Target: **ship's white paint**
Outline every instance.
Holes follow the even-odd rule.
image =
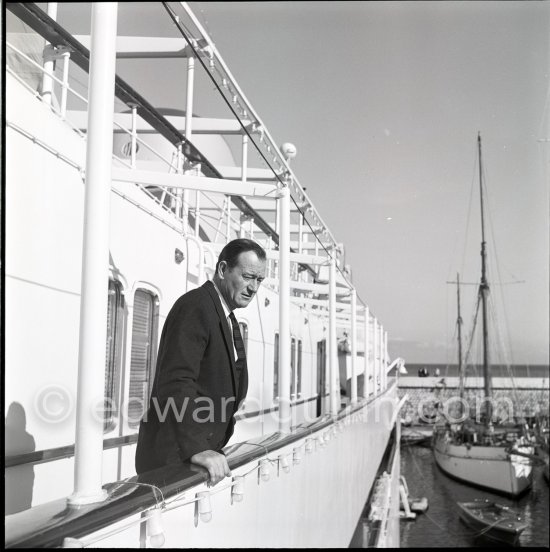
[[[9,457],[74,445],[78,358],[86,140],[81,131],[84,114],[70,111],[64,121],[10,72],[6,76],[6,226],[5,413],[18,404],[23,413],[17,438],[7,443],[6,452]],[[192,506],[163,514],[168,546],[230,546],[224,539],[230,526],[233,546],[348,546],[389,439],[397,401],[395,385],[383,396],[371,396],[365,420],[349,424],[327,447],[303,458],[301,463],[265,484],[247,477],[245,502],[227,507],[226,490],[213,497],[214,514],[212,524],[192,528]],[[132,311],[137,289],[151,290],[158,303],[158,336],[171,306],[180,295],[202,284],[200,274],[211,278],[216,254],[224,244],[205,242],[183,231],[182,221],[137,185],[112,180],[110,214],[110,278],[120,283],[124,300],[119,404],[122,410],[103,436],[104,440],[136,436],[136,427],[129,424],[123,407],[128,404]],[[273,396],[275,335],[279,330],[279,301],[274,259],[270,261],[270,277],[248,308],[237,311],[237,318],[248,326],[249,391],[229,445],[279,431],[278,398]],[[317,419],[317,394],[322,395],[323,413],[330,411],[328,355],[324,388],[318,389],[318,343],[329,338],[328,312],[313,306],[289,303],[290,336],[302,342],[302,391],[291,395],[291,427]],[[73,490],[74,456],[24,463],[6,468],[5,478],[10,489],[31,488],[33,507],[71,494]],[[136,169],[174,173],[178,169],[168,142],[141,125],[137,137],[146,139],[154,151],[141,146],[137,154]],[[134,443],[105,449],[102,457],[104,484],[134,476]],[[199,149],[230,178],[238,174],[231,151],[221,136],[192,136]],[[374,349],[371,332],[357,332],[371,343],[356,372],[381,383],[374,373],[382,352]],[[132,138],[118,129],[114,134],[113,169],[130,170],[124,148]],[[113,535],[100,546],[138,546],[139,527]],[[338,386],[350,377],[349,360],[345,355],[333,379]],[[206,119],[202,131],[234,131],[233,126]],[[221,208],[225,195],[217,194],[201,207]],[[291,257],[292,271],[297,261],[323,263],[322,257]],[[59,414],[55,421],[43,419],[45,392],[50,413]],[[268,178],[263,169],[248,168],[248,177]],[[247,226],[235,209],[233,232]],[[336,280],[338,296],[349,283],[340,273]],[[274,212],[276,198],[261,201]],[[198,267],[201,249],[207,262],[204,267]],[[117,119],[127,124],[131,116],[118,114]],[[179,265],[174,257],[177,250],[184,254]],[[178,127],[185,123],[183,117],[174,117]],[[370,389],[382,393],[381,385],[370,385]],[[127,520],[114,520],[110,530]],[[307,252],[306,240],[296,248]],[[302,287],[313,286],[312,281],[302,281]],[[364,354],[364,345],[359,338],[358,349]],[[225,237],[225,228],[217,238],[220,243]],[[395,509],[398,494],[392,491]],[[398,526],[392,528],[393,543]],[[245,472],[251,464],[238,469]]]
[[[80,305],[80,275],[82,212],[84,185],[79,171],[8,125],[7,132],[7,178],[10,183],[7,194],[6,317],[6,364],[13,368],[6,373],[6,409],[14,400],[23,404],[27,417],[26,431],[35,437],[36,451],[74,444],[74,407],[63,423],[50,424],[42,421],[35,411],[34,402],[40,390],[52,385],[62,385],[74,403],[76,399],[76,370],[78,355],[78,317]],[[122,284],[126,304],[130,309],[135,289],[144,287],[156,291],[160,302],[160,328],[173,302],[183,293],[197,286],[197,248],[173,228],[177,226],[176,218],[144,195],[138,187],[114,182],[111,204],[111,246],[112,272]],[[273,398],[273,339],[277,326],[278,296],[267,288],[262,288],[249,308],[237,311],[239,320],[248,323],[251,381],[244,413],[276,407],[277,403]],[[36,100],[8,74],[7,83],[8,121],[44,142],[57,145],[56,135],[63,136],[56,151],[79,164],[84,164],[85,141]],[[292,305],[291,327],[293,336],[303,341],[303,376],[302,399],[316,394],[316,342],[327,336],[327,318]],[[276,412],[261,420],[243,419],[236,431],[236,438],[269,433],[277,429]],[[62,496],[67,486],[36,485],[33,505]],[[294,407],[296,424],[306,418],[314,419],[315,402],[310,401]],[[129,434],[130,428],[122,421],[104,435],[105,439]],[[117,467],[123,477],[133,474],[133,458]],[[176,247],[185,253],[185,261],[178,266],[173,260]],[[36,480],[51,469],[42,464],[35,466]],[[32,376],[24,375],[28,366],[35,366]],[[18,214],[33,213],[32,221]],[[73,480],[69,470],[63,470],[67,479]],[[51,133],[44,132],[53,126]]]
[[[386,446],[395,399],[395,387],[380,409],[375,401],[345,423],[341,432],[337,432],[322,449],[317,445],[311,453],[305,453],[305,440],[299,441],[277,451],[279,455],[289,455],[291,467],[288,473],[271,464],[269,481],[263,481],[258,475],[257,460],[233,470],[233,476],[245,476],[243,502],[231,502],[231,483],[228,477],[220,485],[220,489],[199,486],[176,498],[183,503],[192,503],[171,510],[172,501],[162,515],[162,527],[165,537],[165,546],[171,548],[230,548],[234,547],[261,548],[266,546],[288,548],[314,547],[327,548],[349,546],[365,500],[376,478],[376,470]],[[138,547],[140,540],[140,525],[135,525],[111,536],[112,527],[78,539],[86,546],[117,547]],[[211,521],[206,523],[199,519],[196,528],[194,521],[196,492],[210,491]],[[297,449],[301,451],[300,464],[292,465],[292,452]],[[392,536],[385,546],[396,546],[394,529],[387,532]],[[391,489],[392,509],[399,508],[399,501]],[[398,452],[394,460],[394,469],[400,464]],[[146,538],[143,544],[150,546],[150,539]],[[310,437],[314,438],[319,434],[314,432]]]

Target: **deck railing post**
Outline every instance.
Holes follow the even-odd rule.
[[[376,357],[378,361],[378,389],[381,393],[382,389],[382,335],[384,330],[382,328],[382,324],[377,322],[377,335],[378,339],[377,343],[378,347]]]
[[[194,77],[195,60],[191,48],[188,48],[187,63],[187,74],[186,97],[185,124],[184,134],[187,141],[191,141],[192,137],[193,111]],[[184,189],[182,193],[183,213],[183,230],[185,233],[189,232],[189,190]],[[194,172],[188,165],[186,172]],[[189,160],[186,158],[186,164],[189,165]]]
[[[77,505],[102,501],[107,497],[102,487],[103,420],[95,414],[98,403],[103,404],[105,376],[109,255],[109,231],[114,104],[115,65],[116,56],[117,3],[98,2],[92,4],[91,47],[89,81],[89,96],[84,215],[84,223],[79,348],[75,450],[74,493],[68,498],[69,503]]]
[[[66,116],[67,103],[67,99],[69,83],[69,69],[70,51],[66,49],[62,49],[59,54],[63,61],[62,72],[62,83],[61,104],[60,109],[63,120]]]
[[[385,388],[385,369],[384,360],[385,362],[384,353],[384,328],[382,324],[380,324],[379,331],[379,350],[380,382],[382,392]]]
[[[365,306],[365,311],[364,318],[365,316],[364,329],[364,393],[364,397],[368,399],[370,392],[370,379],[371,374],[370,363],[369,351],[370,347],[370,329],[369,314],[369,310],[368,306]]]
[[[241,178],[242,182],[246,182],[247,180],[248,149],[248,145],[249,139],[247,134],[243,132],[242,139],[242,148],[241,171]]]
[[[351,290],[351,403],[356,405],[357,401],[357,332],[357,295],[356,291],[353,287]]]
[[[380,358],[381,380],[381,385],[383,391],[386,387],[386,362],[384,344],[385,346],[385,330],[381,324],[380,341]]]
[[[54,81],[52,77],[54,73],[55,61],[55,54],[54,45],[47,43],[44,49],[44,72],[42,80],[41,95],[44,102],[50,105],[52,104],[53,87]],[[55,21],[57,18],[57,11],[58,3],[47,3],[47,15]]]
[[[279,432],[289,432],[291,419],[290,402],[290,297],[290,187],[286,185],[281,188],[280,198],[277,202],[279,215],[279,260],[278,264],[279,286],[279,362],[278,371],[279,391]]]
[[[329,276],[329,348],[330,398],[330,412],[333,416],[338,413],[340,402],[339,375],[336,322],[336,260],[335,258],[336,252],[334,248],[331,253]]]
[[[374,394],[376,395],[379,390],[379,366],[378,355],[379,351],[378,340],[378,322],[376,318],[377,317],[373,317],[373,374]]]
[[[195,236],[199,237],[200,231],[200,220],[201,216],[200,205],[201,192],[197,189],[195,196],[195,225],[194,230]]]
[[[389,363],[388,354],[388,334],[387,330],[385,331],[384,332],[384,388],[388,387],[388,367]]]
[[[137,105],[131,105],[131,119],[132,123],[131,130],[131,167],[136,168],[137,139]]]
[[[226,243],[228,243],[231,239],[231,196],[227,196],[227,201],[226,222]]]

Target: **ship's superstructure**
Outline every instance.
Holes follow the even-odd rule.
[[[399,416],[396,383],[387,375],[402,359],[389,360],[386,331],[365,305],[359,305],[350,270],[343,265],[343,252],[289,165],[295,152],[290,144],[278,146],[239,87],[204,29],[186,3],[115,3],[55,5],[6,4],[6,261],[5,265],[6,546],[140,546],[249,547],[348,546],[370,497],[370,542],[380,545],[398,545]],[[212,277],[218,254],[227,241],[240,236],[255,239],[268,251],[268,277],[250,306],[236,312],[247,350],[250,379],[248,396],[237,417],[236,431],[225,450],[234,476],[210,490],[203,470],[184,467],[135,477],[134,458],[137,433],[153,380],[157,344],[165,317],[178,296]],[[142,92],[155,78],[151,63],[168,61],[178,67],[158,89],[186,76],[182,105],[160,106]],[[116,36],[114,31],[138,17],[169,30],[164,37]],[[344,328],[350,338],[349,366],[338,361],[338,334]]]

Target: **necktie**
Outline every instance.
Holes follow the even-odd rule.
[[[243,367],[246,356],[244,344],[240,331],[238,323],[234,314],[231,312],[229,316],[232,324],[232,329],[234,345],[237,352],[237,359],[236,366],[240,371]]]

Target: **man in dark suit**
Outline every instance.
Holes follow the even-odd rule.
[[[156,371],[148,410],[140,426],[136,455],[136,470],[138,474],[166,465],[188,461],[208,469],[211,485],[215,485],[230,473],[227,461],[221,450],[232,435],[235,423],[234,415],[246,395],[248,384],[248,375],[243,343],[233,309],[247,307],[265,276],[266,254],[262,247],[252,240],[236,239],[226,245],[219,256],[213,280],[185,294],[178,299],[167,316],[160,341]]]

